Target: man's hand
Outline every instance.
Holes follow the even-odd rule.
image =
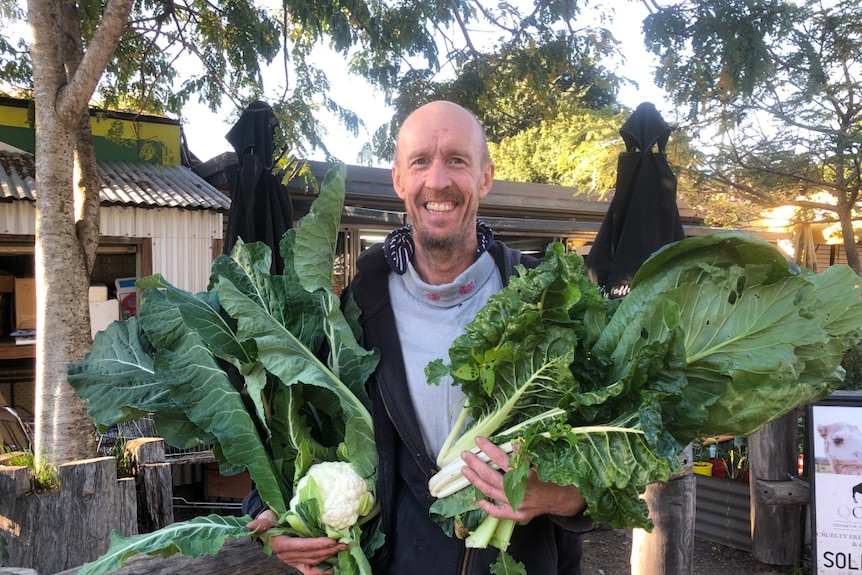
[[[270,545],[273,552],[280,560],[298,570],[305,575],[319,575],[332,574],[331,570],[324,571],[319,568],[320,563],[328,559],[348,547],[330,538],[305,538],[280,535],[270,538]],[[257,518],[248,523],[247,527],[258,534],[262,534],[277,524],[277,518],[274,512],[270,510],[265,510],[259,514]]]
[[[575,486],[563,486],[539,480],[534,469],[530,471],[525,497],[517,510],[513,510],[504,492],[502,471],[510,471],[508,454],[485,438],[480,437],[475,440],[477,445],[500,470],[495,469],[472,452],[466,451],[461,456],[466,465],[461,473],[481,492],[489,499],[476,502],[478,506],[490,515],[500,519],[512,519],[518,521],[528,521],[539,515],[548,514],[563,516],[573,516],[584,510],[587,504]]]

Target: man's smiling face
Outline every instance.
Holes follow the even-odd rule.
[[[479,201],[486,196],[492,185],[494,167],[487,155],[487,148],[482,130],[475,118],[463,108],[448,102],[434,102],[416,110],[404,123],[399,134],[392,174],[395,191],[405,203],[405,208],[412,224],[417,248],[440,253],[476,252],[475,223]]]

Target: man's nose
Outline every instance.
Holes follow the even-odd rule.
[[[451,182],[451,178],[447,163],[443,160],[439,160],[435,159],[431,164],[428,170],[425,184],[428,188],[437,190],[447,188]]]

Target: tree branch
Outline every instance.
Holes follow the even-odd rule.
[[[95,34],[74,74],[58,96],[57,111],[69,125],[76,122],[82,113],[88,109],[90,99],[94,93],[103,72],[112,58],[121,36],[126,27],[134,0],[109,0]]]
[[[473,44],[468,31],[461,16],[456,3],[455,0],[448,0],[454,16],[463,35],[468,48],[471,54],[471,58],[475,64],[478,64],[478,59],[479,53]]]

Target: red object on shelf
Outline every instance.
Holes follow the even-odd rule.
[[[724,478],[726,474],[726,470],[724,462],[720,459],[713,459],[708,461],[713,464],[712,471],[712,476],[719,478]]]

